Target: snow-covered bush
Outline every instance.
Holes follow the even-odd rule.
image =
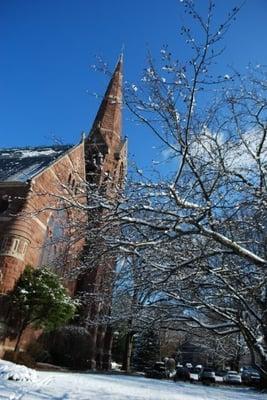
[[[37,380],[37,374],[35,370],[28,368],[24,366],[15,364],[4,360],[0,360],[0,377],[1,379],[18,381],[29,381],[33,382]]]

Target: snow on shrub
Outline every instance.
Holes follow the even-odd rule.
[[[4,360],[0,360],[0,379],[19,381],[29,381],[33,382],[37,380],[37,376],[36,371],[27,367],[22,365],[18,365]]]

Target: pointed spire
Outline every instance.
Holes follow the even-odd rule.
[[[122,78],[123,58],[123,54],[121,53],[105,94],[97,114],[91,130],[90,139],[94,134],[96,132],[100,132],[107,144],[112,143],[110,142],[121,140],[121,115],[122,93]]]
[[[125,47],[123,43],[121,50],[121,53],[120,53],[116,68],[116,69],[119,68],[121,73],[122,73],[123,62],[124,54],[124,49]]]
[[[123,62],[123,50],[122,50],[119,56],[119,58],[117,64],[115,68],[114,73],[119,72],[122,74]]]

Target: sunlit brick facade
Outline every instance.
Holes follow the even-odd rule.
[[[80,143],[74,146],[60,146],[8,149],[0,149],[0,302],[10,290],[11,291],[25,268],[28,264],[34,267],[41,267],[62,254],[61,261],[61,268],[69,268],[69,264],[75,269],[74,259],[78,260],[83,250],[85,239],[63,241],[59,239],[59,230],[63,234],[68,231],[67,226],[76,218],[80,218],[84,224],[89,217],[86,211],[78,211],[71,207],[71,202],[85,204],[86,200],[85,190],[86,182],[90,183],[93,178],[97,186],[101,185],[107,176],[115,185],[120,185],[125,175],[127,151],[121,132],[122,72],[122,60],[120,59],[116,67],[92,127],[88,136],[84,135]],[[12,342],[7,338],[0,343],[0,357],[6,348],[12,347]],[[93,277],[89,273],[80,282],[80,286],[91,287],[91,282],[85,282]],[[76,290],[76,282],[70,279],[67,285],[73,295]],[[5,323],[3,314],[0,318],[0,331]],[[33,336],[29,334],[24,337],[25,344]],[[94,331],[94,345],[96,346],[97,331]],[[102,327],[101,334],[105,343],[105,332]],[[64,198],[68,207],[61,207]],[[71,240],[74,232],[68,232]],[[97,353],[97,349],[93,349],[94,357]]]

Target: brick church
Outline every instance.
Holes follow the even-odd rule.
[[[2,312],[5,296],[13,288],[27,264],[40,269],[44,265],[52,265],[54,260],[60,260],[60,275],[77,265],[86,245],[86,239],[81,236],[74,241],[74,228],[68,229],[64,227],[73,222],[79,220],[86,221],[94,217],[85,210],[90,199],[85,190],[86,184],[92,185],[98,190],[108,180],[112,188],[121,188],[126,171],[127,153],[127,142],[123,139],[121,130],[122,98],[122,56],[117,64],[90,131],[88,135],[84,134],[80,142],[75,145],[56,145],[45,147],[33,147],[0,149],[0,358],[6,350],[13,348],[13,341],[5,334],[6,324],[5,316]],[[73,296],[80,290],[100,290],[105,280],[105,268],[114,268],[114,260],[109,260],[91,272],[85,273],[81,277],[69,278],[66,285]],[[112,339],[112,333],[106,326],[95,324],[91,330],[92,342],[91,367],[95,367],[97,355],[101,354],[105,359],[106,367],[110,361],[110,350]],[[29,331],[22,340],[22,347],[27,345],[37,334],[33,331]],[[95,319],[99,309],[94,303],[93,310],[88,310],[90,319]],[[81,209],[72,207],[72,204],[85,205]]]

